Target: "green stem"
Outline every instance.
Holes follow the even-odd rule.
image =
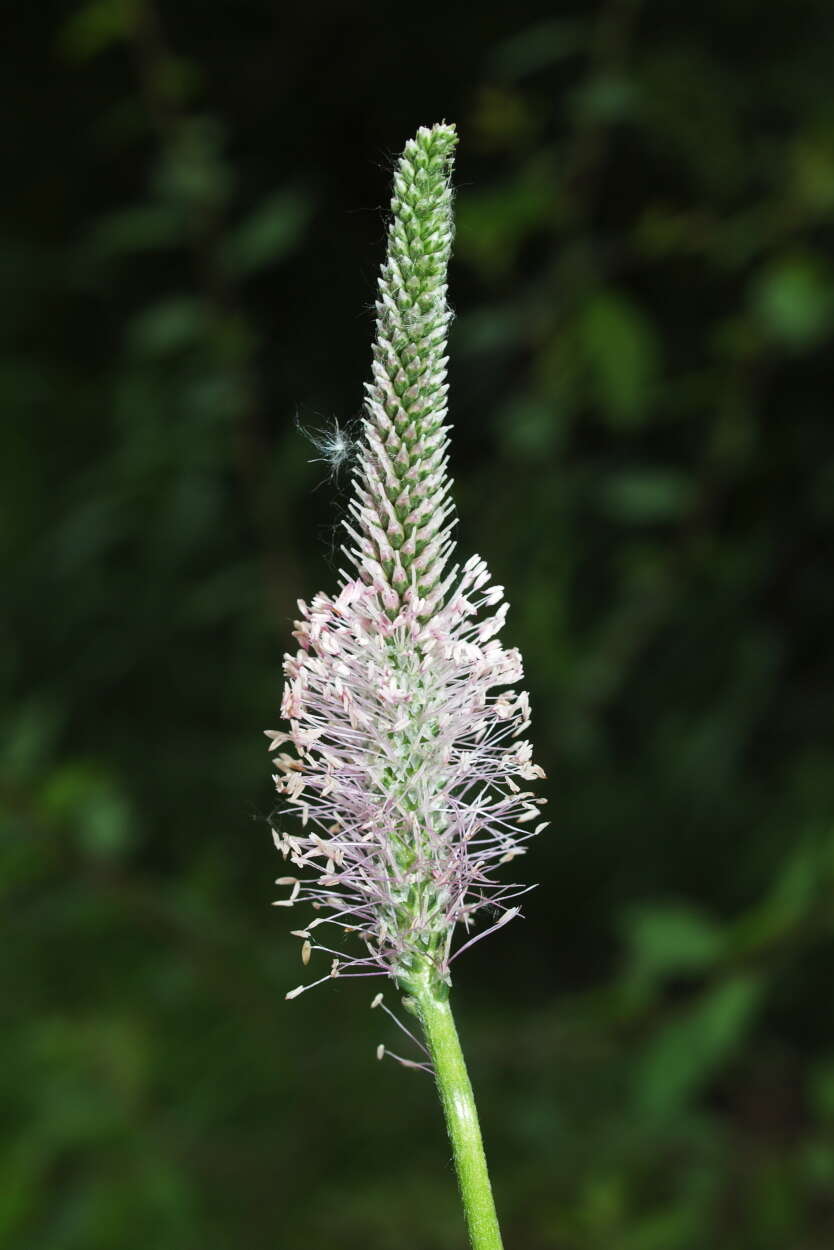
[[[502,1241],[486,1161],[473,1092],[450,1006],[447,987],[426,973],[419,979],[412,979],[410,986],[414,1009],[421,1022],[434,1068],[437,1086],[444,1112],[448,1134],[452,1146],[458,1179],[472,1250],[502,1250]]]

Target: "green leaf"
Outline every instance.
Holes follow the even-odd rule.
[[[507,79],[516,80],[581,52],[587,40],[587,25],[580,21],[558,18],[538,23],[523,30],[498,45],[491,56],[495,72]]]
[[[287,189],[273,193],[244,221],[231,233],[224,247],[222,257],[228,272],[239,277],[247,276],[281,260],[296,247],[310,218],[311,202],[308,194],[296,189]]]
[[[504,447],[516,458],[524,460],[536,460],[551,455],[563,440],[566,432],[566,424],[556,405],[531,396],[523,400],[511,401],[497,413],[495,424],[497,435]]]
[[[153,176],[154,191],[163,200],[176,207],[179,211],[190,215],[196,233],[220,210],[229,202],[235,185],[236,172],[224,155],[225,134],[223,126],[209,116],[192,115],[179,122],[162,152]]]
[[[41,799],[42,811],[47,820],[69,830],[74,836],[80,849],[92,858],[102,860],[119,858],[133,842],[133,812],[127,799],[116,780],[95,763],[77,760],[61,766],[48,780]]]
[[[600,75],[591,79],[575,92],[573,98],[573,106],[577,116],[584,123],[607,125],[625,120],[634,114],[637,96],[635,84],[626,78],[612,75]]]
[[[666,905],[648,905],[635,908],[627,913],[625,923],[631,973],[653,981],[671,975],[704,971],[714,965],[725,948],[725,933],[711,918],[686,904],[671,903]]]
[[[64,25],[59,40],[59,47],[68,57],[81,61],[91,59],[115,43],[127,38],[133,33],[139,13],[138,0],[94,0],[78,9]]]
[[[732,935],[733,948],[740,953],[753,953],[786,939],[802,925],[820,899],[825,886],[824,867],[814,845],[810,842],[799,849],[780,869],[772,889],[762,901],[743,914],[735,924]]]
[[[191,346],[205,331],[207,322],[206,311],[200,300],[189,296],[183,295],[169,298],[151,306],[132,323],[129,332],[130,345],[137,354],[149,356],[162,356]]]
[[[593,296],[586,304],[580,320],[580,337],[590,377],[589,382],[591,393],[611,427],[617,429],[631,429],[641,426],[648,414],[659,369],[659,351],[655,329],[644,312],[631,300],[615,292],[605,291]]]
[[[813,346],[823,339],[831,328],[834,305],[831,285],[822,271],[820,262],[809,256],[796,257],[782,257],[775,261],[755,280],[750,294],[754,315],[770,338],[789,348],[799,349]]]
[[[691,510],[695,499],[694,483],[683,474],[670,470],[647,468],[621,471],[610,475],[600,483],[599,495],[603,510],[616,521],[635,524],[655,524],[679,520]]]
[[[528,237],[538,229],[551,228],[556,198],[556,188],[549,164],[541,159],[528,164],[514,179],[481,192],[461,197],[457,207],[457,248],[459,255],[489,274],[503,273],[515,263],[517,250]]]
[[[92,261],[132,254],[148,252],[174,247],[182,242],[184,233],[182,216],[172,206],[165,204],[141,204],[109,215],[96,223],[87,241],[86,252]]]
[[[740,975],[710,988],[693,1006],[680,1012],[654,1036],[637,1066],[635,1096],[640,1110],[648,1114],[665,1116],[678,1111],[699,1093],[729,1059],[746,1034],[761,996],[762,987],[758,976]]]

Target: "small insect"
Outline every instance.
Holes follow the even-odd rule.
[[[341,469],[354,457],[359,441],[353,437],[350,426],[341,426],[337,418],[327,427],[304,427],[296,415],[296,427],[320,454],[310,459],[307,463],[327,463],[333,478],[337,477]]]

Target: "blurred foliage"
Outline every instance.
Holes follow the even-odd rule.
[[[4,902],[0,1247],[12,1250],[203,1250],[284,1246],[453,1250],[463,1238],[438,1110],[425,1080],[372,1060],[381,1025],[355,987],[337,985],[288,1006],[298,950],[270,909],[269,769],[260,731],[274,722],[295,597],[334,583],[345,480],[327,483],[295,425],[356,416],[369,360],[370,314],[391,156],[418,124],[451,117],[460,125],[452,361],[454,460],[463,547],[485,555],[514,604],[509,633],[524,651],[536,712],[536,754],[550,772],[553,826],[531,853],[528,917],[462,960],[456,988],[510,1250],[822,1250],[834,1242],[834,815],[831,348],[833,344],[834,14],[819,0],[664,5],[616,0],[585,6],[442,7],[380,21],[375,6],[178,5],[146,0],[82,0],[18,8],[3,87],[16,138],[0,233],[7,297],[0,345],[3,613],[0,629],[4,732],[0,746],[0,888]]]

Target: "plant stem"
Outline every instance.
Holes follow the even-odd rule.
[[[434,1068],[437,1087],[443,1108],[449,1138],[452,1145],[460,1192],[472,1250],[502,1250],[502,1242],[473,1093],[450,1005],[447,987],[425,973],[419,980],[412,980],[410,986],[414,1009],[421,1022]]]

